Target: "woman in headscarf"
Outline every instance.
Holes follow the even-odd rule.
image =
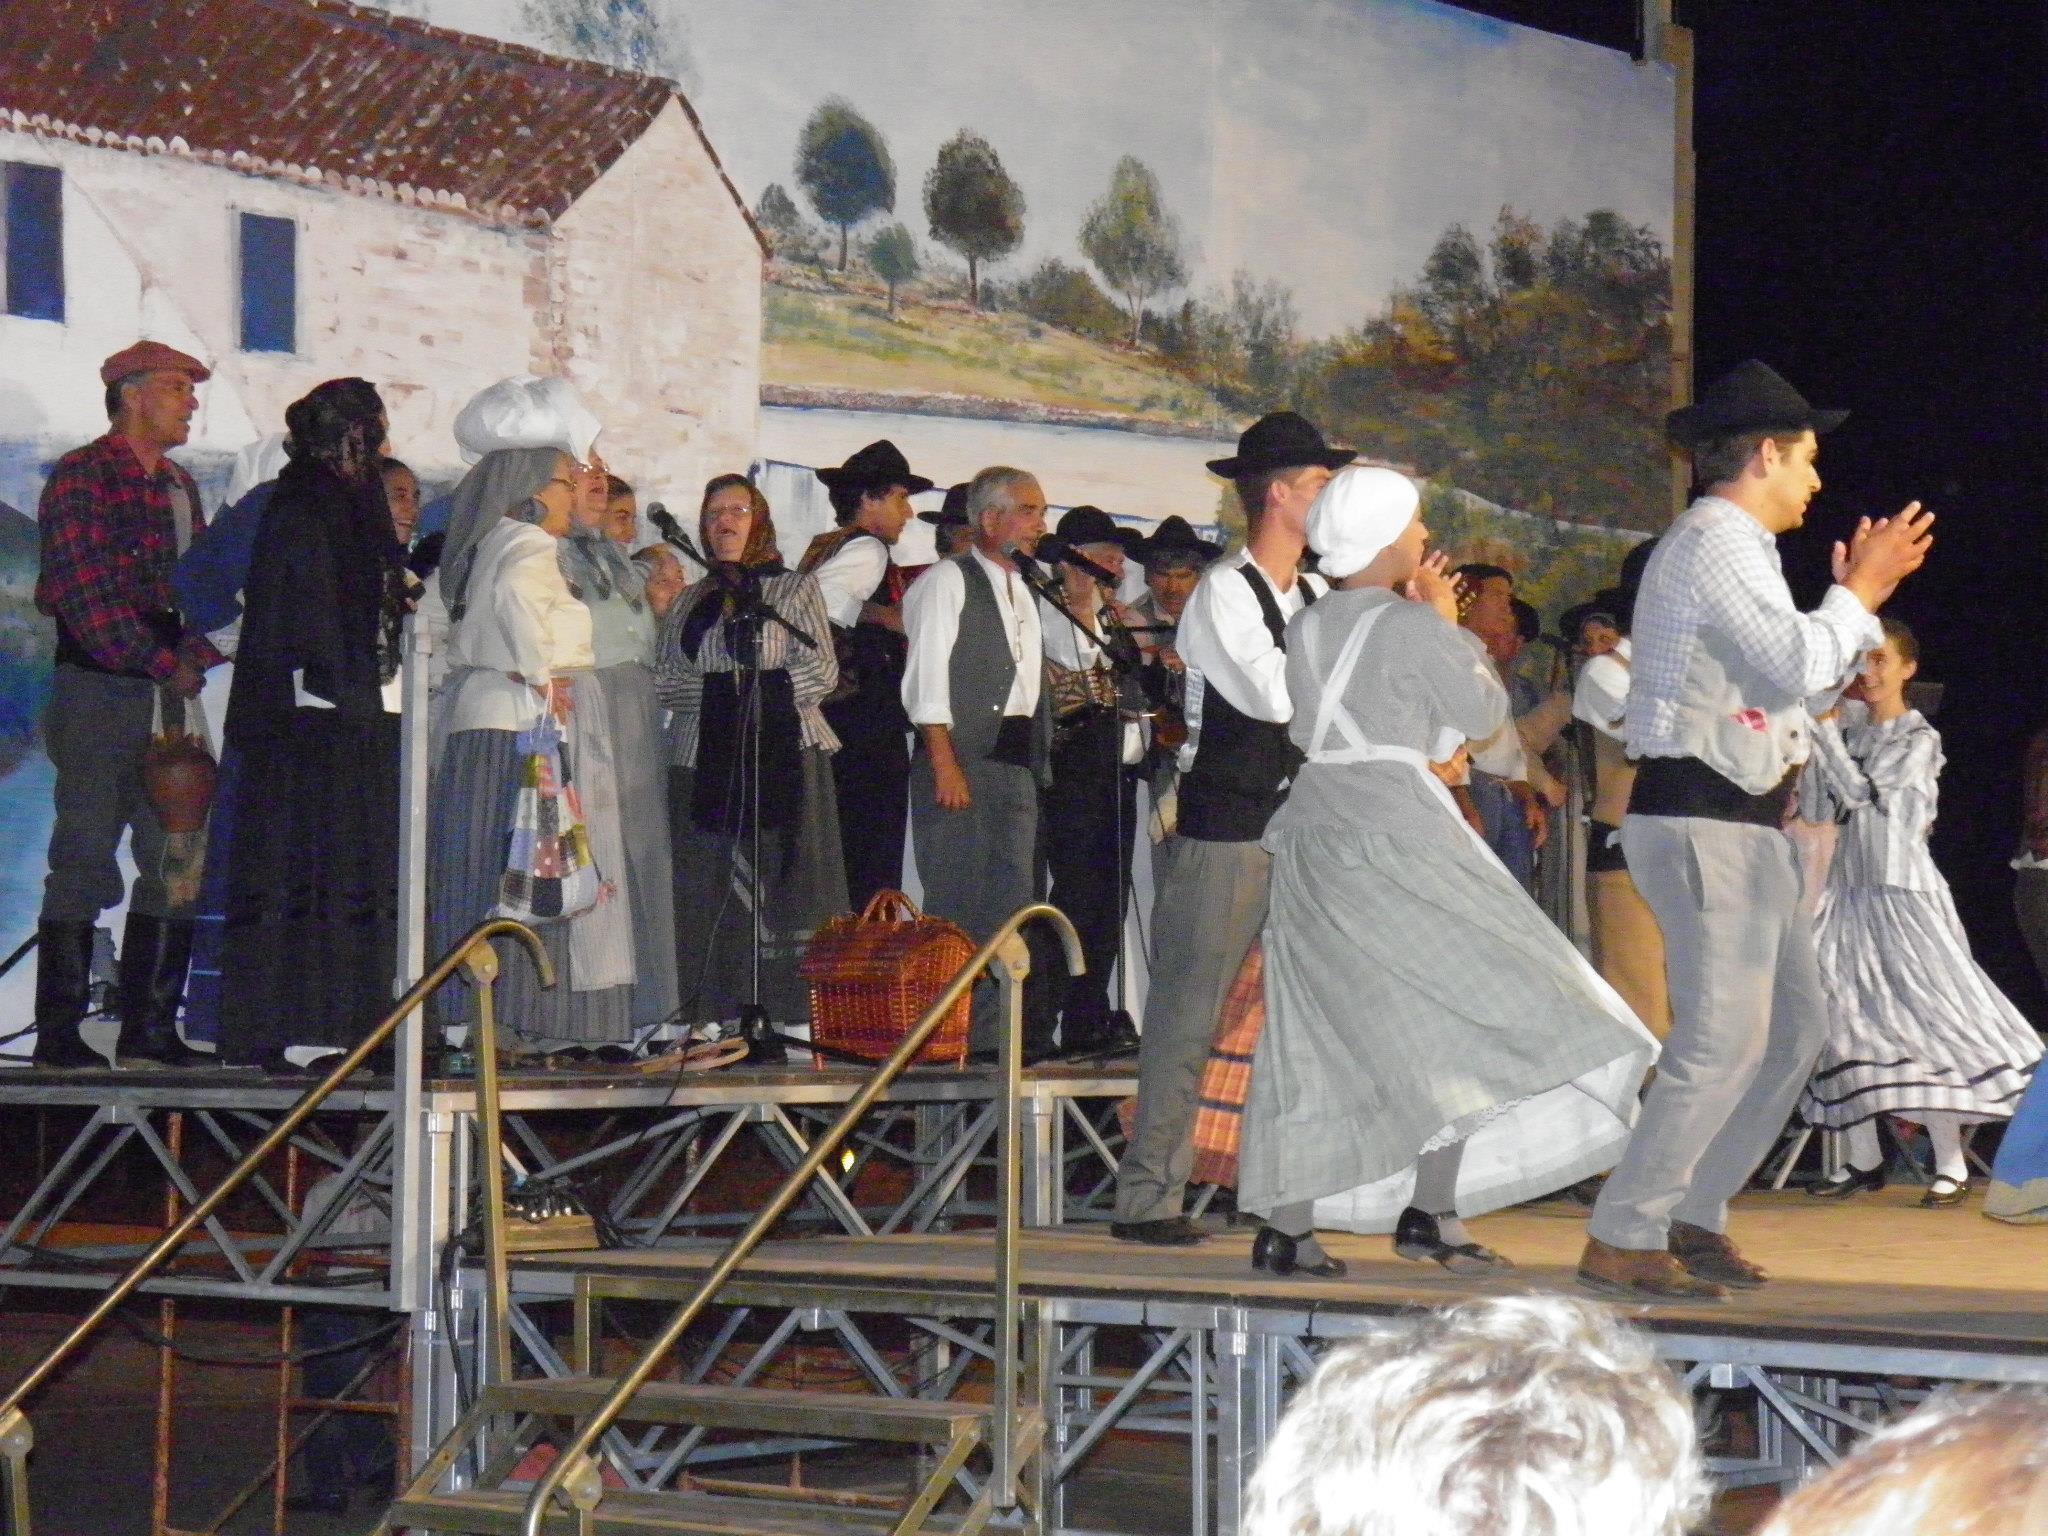
[[[580,802],[599,876],[613,886],[624,868],[606,693],[592,681],[592,617],[563,577],[557,552],[588,492],[595,423],[558,380],[512,379],[486,390],[459,415],[455,435],[475,464],[453,492],[437,594],[448,615],[447,672],[436,702],[436,761],[429,798],[428,895],[429,953],[438,955],[497,908],[506,869],[508,842],[525,758],[520,739],[551,713],[565,731],[564,756]],[[533,1054],[627,1042],[631,1037],[635,954],[626,905],[609,888],[594,907],[574,917],[537,927],[555,970],[556,986],[543,989],[533,960],[517,946],[504,947],[494,999],[507,1050]],[[474,1001],[459,982],[441,992],[443,1022],[464,1023],[474,1018]]]
[[[677,927],[677,966],[685,1018],[729,1021],[752,999],[753,894],[760,892],[760,1001],[776,1023],[808,1019],[808,999],[796,969],[812,931],[848,905],[830,757],[840,743],[818,707],[837,683],[838,669],[822,594],[814,578],[784,569],[767,501],[745,477],[727,473],[708,482],[700,511],[700,537],[713,569],[670,608],[660,634],[655,670],[659,697],[672,711],[669,786],[677,911],[692,915]]]
[[[604,691],[612,729],[625,860],[616,880],[631,917],[637,970],[632,1009],[634,1026],[666,1024],[676,1012],[675,931],[663,729],[652,673],[656,621],[645,595],[645,567],[635,563],[618,537],[618,508],[624,504],[629,534],[633,497],[632,489],[594,464],[588,472],[595,480],[579,503],[570,533],[559,545],[562,573],[592,616],[595,685]]]
[[[1550,1193],[1613,1164],[1626,1140],[1640,1080],[1656,1052],[1655,1042],[1468,826],[1432,767],[1507,719],[1508,699],[1479,639],[1456,626],[1455,584],[1426,548],[1416,485],[1392,470],[1356,465],[1339,470],[1310,508],[1307,537],[1334,589],[1289,622],[1286,646],[1291,738],[1307,757],[1263,840],[1274,861],[1264,947],[1267,1020],[1257,1046],[1245,1114],[1239,1205],[1264,1216],[1252,1261],[1273,1274],[1341,1275],[1314,1240],[1314,1225],[1393,1234],[1396,1254],[1470,1273],[1509,1267],[1466,1233],[1459,1218]]]
[[[222,962],[220,1051],[229,1062],[288,1072],[357,1042],[390,1007],[395,968],[399,747],[395,688],[407,594],[379,468],[387,430],[384,406],[372,385],[352,377],[323,384],[287,409],[288,453],[253,546],[225,735],[238,766],[233,843],[228,851]]]

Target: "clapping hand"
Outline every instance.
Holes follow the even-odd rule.
[[[1921,567],[1931,547],[1931,526],[1935,517],[1917,502],[1910,503],[1896,517],[1879,519],[1861,518],[1849,541],[1835,543],[1831,564],[1835,582],[1851,591],[1873,614],[1883,605],[1903,579]]]
[[[1425,557],[1406,586],[1405,595],[1411,600],[1428,605],[1454,626],[1458,621],[1460,596],[1463,586],[1462,579],[1450,571],[1447,553],[1435,551]]]

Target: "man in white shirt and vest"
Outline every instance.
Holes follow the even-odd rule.
[[[1334,472],[1355,457],[1351,449],[1331,447],[1311,423],[1291,411],[1262,417],[1241,435],[1236,456],[1209,462],[1210,471],[1233,481],[1249,526],[1245,548],[1208,566],[1181,616],[1175,644],[1185,667],[1187,742],[1181,749],[1177,831],[1156,850],[1151,978],[1141,1039],[1136,1120],[1120,1169],[1112,1234],[1122,1240],[1175,1247],[1200,1242],[1204,1234],[1183,1213],[1201,1074],[1220,1025],[1225,995],[1265,921],[1270,860],[1260,841],[1300,759],[1286,732],[1292,711],[1285,684],[1285,621],[1326,588],[1320,579],[1299,575],[1309,505]]]
[[[909,497],[932,487],[933,481],[914,474],[898,447],[884,438],[862,448],[840,465],[814,471],[828,492],[839,527],[812,540],[797,569],[816,578],[825,601],[840,666],[841,683],[821,708],[842,743],[832,762],[848,893],[852,909],[859,912],[877,891],[901,886],[909,768],[909,726],[900,699],[905,654],[901,569],[892,563],[891,551],[913,514]]]
[[[1865,521],[1833,555],[1834,584],[1814,613],[1798,612],[1781,572],[1775,537],[1800,525],[1820,481],[1814,466],[1819,438],[1847,414],[1816,409],[1764,363],[1740,365],[1667,420],[1672,439],[1691,453],[1701,495],[1656,545],[1636,600],[1625,726],[1628,752],[1640,762],[1621,836],[1628,869],[1663,931],[1673,1019],[1656,1075],[1628,1148],[1597,1199],[1578,1275],[1587,1289],[1631,1300],[1709,1300],[1768,1280],[1727,1238],[1728,1208],[1783,1129],[1828,1027],[1810,926],[1799,909],[1800,878],[1795,847],[1782,830],[1799,765],[1808,757],[1809,703],[1836,695],[1881,637],[1875,613],[1927,554],[1931,519],[1915,502],[1893,519]]]
[[[970,551],[936,563],[909,587],[902,604],[909,649],[901,701],[920,738],[910,769],[910,817],[926,912],[957,922],[978,945],[1034,896],[1038,793],[1046,777],[1050,730],[1043,681],[1045,655],[1037,602],[1019,566],[1045,534],[1045,498],[1036,478],[1024,471],[1001,466],[984,469],[968,483],[964,507],[975,538]],[[997,1043],[993,987],[978,988],[969,1047],[986,1051]]]

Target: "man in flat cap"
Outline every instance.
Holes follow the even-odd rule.
[[[1268,821],[1283,801],[1300,756],[1287,735],[1292,709],[1285,682],[1286,621],[1326,589],[1320,579],[1300,574],[1309,505],[1354,450],[1329,445],[1312,422],[1285,410],[1259,419],[1241,435],[1235,456],[1208,462],[1212,472],[1232,481],[1248,522],[1245,548],[1211,564],[1199,580],[1179,623],[1175,645],[1184,670],[1188,738],[1181,750],[1178,828],[1156,851],[1150,985],[1142,1031],[1136,1120],[1119,1173],[1112,1235],[1121,1240],[1164,1246],[1194,1245],[1205,1235],[1183,1214],[1200,1080],[1218,1030],[1227,992],[1265,920],[1271,859],[1260,844]]]
[[[1782,1132],[1828,1028],[1809,919],[1801,914],[1798,854],[1783,829],[1799,766],[1809,756],[1810,707],[1825,707],[1883,638],[1875,613],[1927,554],[1931,518],[1914,503],[1892,519],[1864,521],[1833,553],[1834,585],[1813,613],[1798,612],[1781,571],[1775,537],[1801,525],[1820,480],[1814,466],[1820,438],[1848,413],[1816,409],[1766,364],[1742,363],[1667,420],[1672,440],[1691,453],[1700,496],[1656,544],[1635,602],[1625,729],[1627,752],[1639,762],[1621,833],[1628,871],[1655,915],[1665,946],[1672,1019],[1656,1076],[1628,1146],[1597,1200],[1578,1274],[1587,1289],[1629,1300],[1713,1300],[1766,1283],[1765,1272],[1742,1257],[1727,1235],[1728,1207]]]
[[[827,488],[838,528],[813,540],[797,567],[818,580],[833,630],[842,681],[822,709],[842,745],[832,759],[848,894],[854,910],[861,910],[877,890],[900,888],[908,809],[910,721],[900,698],[907,652],[901,607],[904,582],[889,554],[913,514],[909,497],[932,487],[933,481],[913,473],[900,450],[886,438],[864,446],[840,465],[815,471]]]
[[[175,907],[164,875],[166,835],[142,789],[141,764],[157,715],[177,727],[220,653],[179,617],[171,584],[172,567],[203,524],[197,487],[189,474],[165,456],[187,440],[205,364],[157,341],[143,341],[107,359],[100,370],[111,427],[104,436],[58,460],[39,500],[40,564],[36,606],[57,621],[56,670],[44,735],[56,775],[55,815],[39,929],[35,1064],[57,1069],[104,1065],[78,1032],[89,1005],[93,935],[97,919],[124,894],[115,850],[130,830],[137,873],[120,953],[117,1065],[180,1066],[213,1060],[183,1044],[175,1028],[193,939],[190,916]]]

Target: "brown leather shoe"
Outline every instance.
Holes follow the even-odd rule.
[[[1584,1288],[1610,1298],[1633,1301],[1671,1301],[1694,1302],[1726,1300],[1727,1293],[1721,1285],[1692,1276],[1668,1251],[1621,1249],[1589,1237],[1577,1271],[1578,1282]]]
[[[1693,1224],[1674,1220],[1669,1227],[1668,1247],[1671,1254],[1686,1271],[1697,1278],[1737,1289],[1756,1289],[1770,1280],[1766,1271],[1742,1257],[1725,1234],[1715,1233]]]

